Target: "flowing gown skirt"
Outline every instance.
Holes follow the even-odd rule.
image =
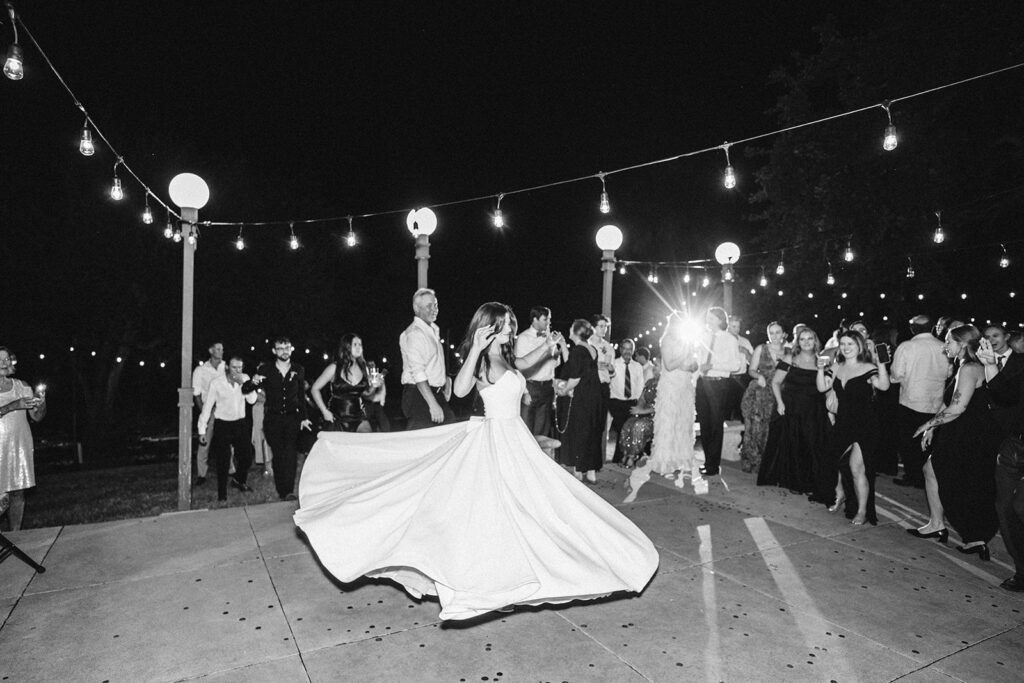
[[[512,604],[557,603],[606,595],[618,591],[642,591],[659,565],[654,546],[632,522],[545,455],[520,418],[481,419],[399,434],[322,433],[305,464],[299,488],[300,507],[294,522],[304,531],[323,565],[342,583],[364,576],[395,580],[415,597],[438,595],[443,619],[466,619]]]

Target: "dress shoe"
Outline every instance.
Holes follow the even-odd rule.
[[[957,550],[964,554],[977,554],[982,561],[990,561],[990,552],[986,543],[968,548],[964,546],[958,546]]]
[[[904,477],[893,479],[893,483],[898,486],[905,487],[912,487],[920,489],[924,489],[924,482],[921,480]]]
[[[836,500],[834,504],[828,507],[828,512],[833,513],[837,512],[844,506],[845,502],[845,498],[841,498]]]
[[[949,533],[948,529],[944,528],[939,530],[927,533],[923,533],[915,528],[906,529],[906,532],[911,535],[918,538],[925,539],[936,538],[939,542],[944,544],[947,543]]]
[[[232,477],[229,481],[231,486],[236,489],[243,492],[252,492],[253,489],[247,485],[237,480],[236,478]]]
[[[719,476],[719,470],[710,471],[707,467],[699,467],[699,471],[702,476]]]
[[[1015,575],[1001,582],[1000,587],[1012,592],[1024,592],[1024,579]]]
[[[588,483],[595,484],[597,483],[596,473],[593,471],[588,471],[585,476],[585,478]]]

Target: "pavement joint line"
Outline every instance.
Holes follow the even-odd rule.
[[[180,681],[195,681],[205,679],[214,675],[242,671],[264,665],[271,662],[283,661],[295,657],[299,657],[298,653],[276,657],[272,657],[267,659],[238,666],[206,672],[185,678],[177,679],[176,683]]]
[[[248,513],[248,506],[243,507],[243,513],[250,529],[266,574],[291,637],[291,642],[298,657],[307,681],[312,681],[308,669],[304,660],[302,650],[300,647],[290,619],[287,613],[285,606],[275,582],[267,564],[267,560],[258,536],[256,533],[252,520]]]
[[[600,640],[595,637],[577,623],[568,617],[561,611],[556,611],[554,614],[573,626],[577,631],[606,651],[646,681],[654,683],[654,679],[651,679],[629,661],[613,650]]]
[[[345,642],[334,643],[308,649],[304,651],[307,654],[326,651],[339,648],[357,645],[374,640],[388,638],[396,635],[408,633],[426,628],[436,627],[440,628],[444,625],[444,620],[436,620],[431,622],[409,627],[361,637]]]
[[[903,675],[893,681],[905,677],[926,669],[932,669],[955,680],[960,681],[964,680],[935,666],[944,660],[978,646],[988,641],[1020,628],[1021,624],[1018,624],[987,636],[973,643],[965,645],[954,651],[937,658],[921,668]]]
[[[38,576],[38,572],[33,571],[31,576],[15,599],[10,609],[2,622],[0,622],[0,631],[4,628],[11,617],[17,609],[21,601],[28,592],[29,588]],[[43,556],[38,563],[45,568],[45,562],[50,553],[66,527],[62,525],[58,530],[53,539],[49,543]],[[38,593],[33,593],[33,595],[42,594],[42,592]],[[13,559],[20,561],[17,557]]]

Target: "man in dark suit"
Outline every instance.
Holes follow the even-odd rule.
[[[1014,592],[1024,592],[1024,480],[1024,450],[1021,445],[1024,435],[1024,354],[1015,353],[1009,346],[1007,330],[1000,325],[990,325],[985,330],[985,337],[978,354],[984,365],[986,381],[992,402],[992,412],[1002,431],[1004,438],[997,457],[996,478],[997,491],[996,504],[1003,540],[1015,563],[1015,575],[1002,582],[1001,587]]]

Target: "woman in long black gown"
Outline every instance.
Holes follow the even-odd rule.
[[[927,538],[936,537],[945,542],[946,531],[942,523],[942,512],[965,543],[957,549],[968,554],[978,554],[982,560],[988,560],[990,556],[987,544],[998,530],[998,519],[995,507],[995,456],[1000,442],[999,429],[989,410],[989,395],[983,368],[977,356],[981,336],[979,330],[972,325],[963,325],[949,331],[946,336],[944,353],[957,364],[957,373],[947,383],[943,407],[936,415],[917,430],[915,436],[923,435],[922,444],[924,448],[931,442],[933,449],[929,460],[938,484],[939,505],[928,496],[933,519],[938,507],[938,521],[932,519],[924,528],[907,530],[913,535]]]
[[[874,497],[875,460],[880,434],[879,423],[872,403],[874,390],[887,390],[890,384],[887,370],[884,364],[878,362],[861,334],[853,330],[845,330],[839,337],[839,350],[834,364],[827,371],[824,359],[818,363],[817,385],[822,394],[833,388],[837,397],[838,407],[828,455],[839,469],[840,479],[836,488],[836,503],[828,509],[834,512],[845,502],[845,514],[855,524],[877,524]]]
[[[591,323],[583,319],[576,319],[571,326],[570,339],[574,342],[567,362],[563,370],[564,384],[560,381],[556,430],[556,438],[562,442],[556,458],[560,465],[573,468],[575,476],[590,483],[596,483],[596,472],[600,470],[604,460],[601,447],[603,427],[603,415],[601,411],[601,391],[597,368],[596,351],[587,341],[593,332]]]
[[[826,448],[828,423],[823,396],[818,391],[816,384],[816,364],[820,343],[815,331],[803,326],[797,334],[793,349],[778,362],[772,381],[772,385],[778,417],[772,421],[764,453],[758,473],[757,485],[778,485],[800,493],[813,492],[812,499],[830,505],[835,487],[835,468],[828,468],[823,456]]]
[[[320,410],[324,420],[324,429],[328,431],[339,431],[356,432],[366,420],[362,401],[369,398],[381,389],[382,384],[377,379],[371,384],[369,371],[363,356],[363,347],[361,338],[353,334],[345,334],[340,339],[337,356],[334,362],[327,366],[312,386],[311,393],[314,402]],[[322,399],[322,389],[329,384],[330,398],[329,407]],[[364,427],[364,431],[370,431],[368,423]]]

